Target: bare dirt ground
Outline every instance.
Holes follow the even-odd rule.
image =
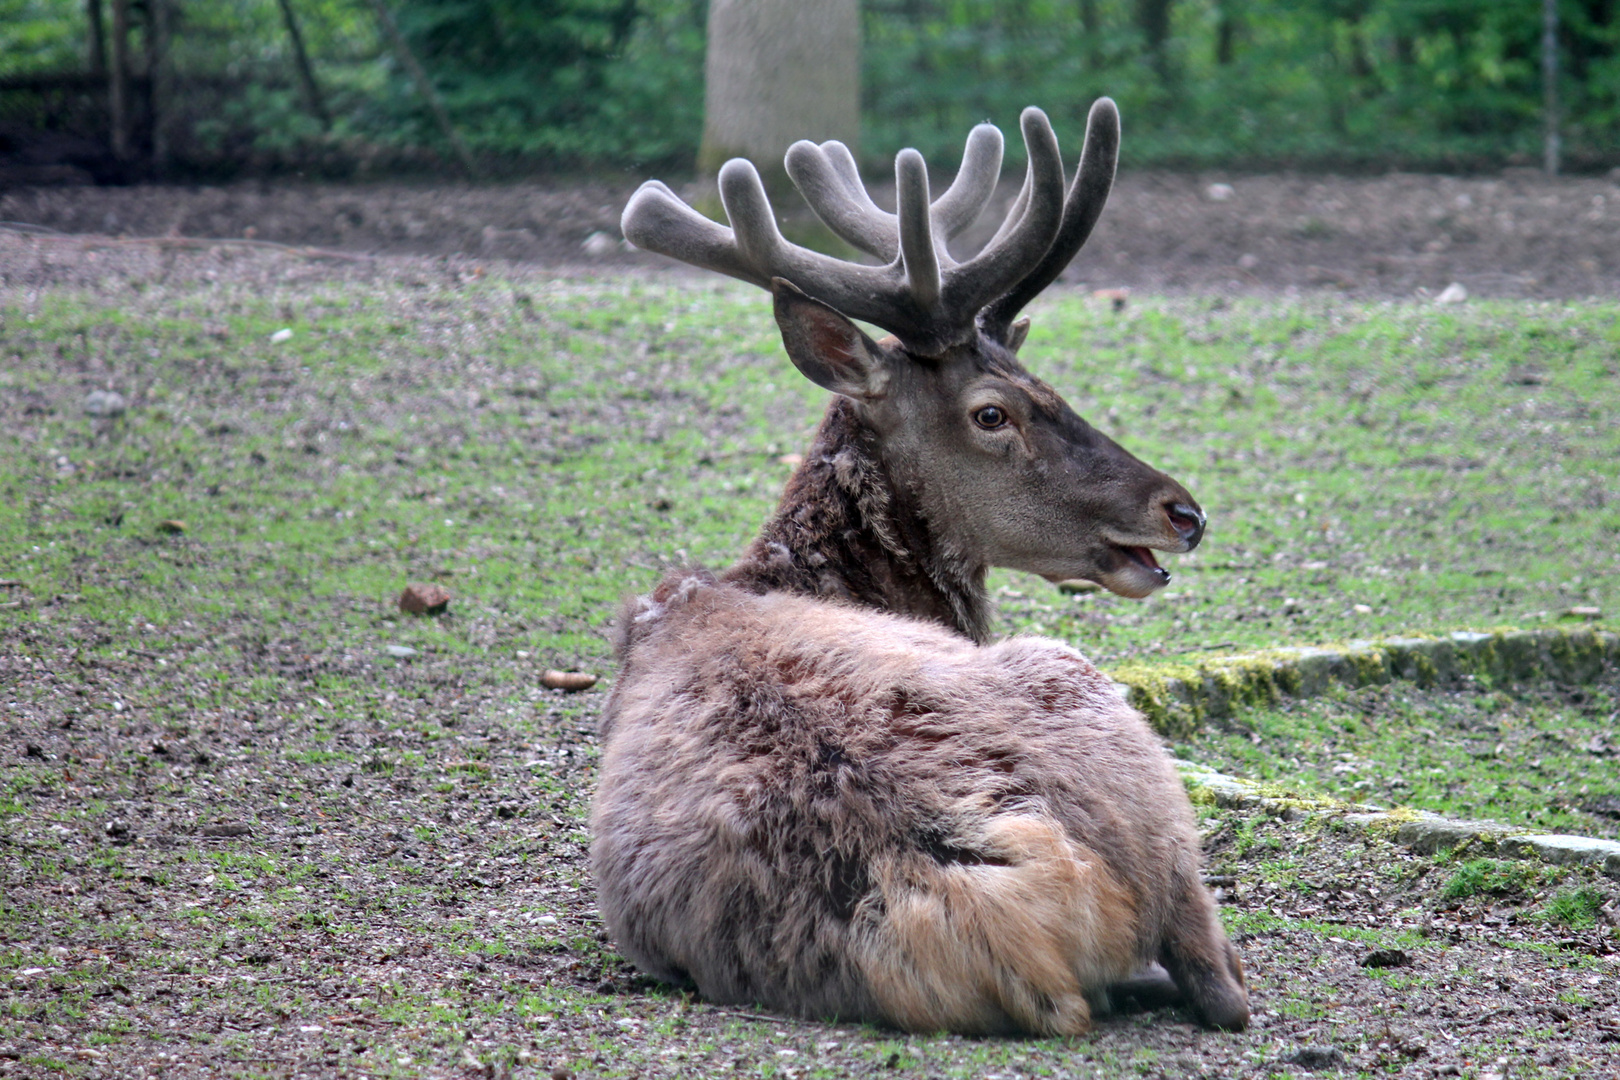
[[[1123,173],[1093,239],[1064,278],[1073,285],[1177,293],[1273,294],[1295,290],[1334,290],[1365,299],[1437,294],[1454,281],[1478,297],[1566,298],[1620,295],[1620,177],[1548,178],[1533,170],[1510,170],[1499,176],[1460,177],[1402,174],[1368,177]],[[66,232],[122,237],[237,238],[372,254],[455,255],[582,269],[645,267],[684,273],[668,260],[619,248],[618,216],[635,183],[627,181],[493,187],[385,185],[360,186],[239,184],[223,187],[39,188],[0,192],[0,221]],[[1016,191],[1009,181],[964,246],[983,241]]]

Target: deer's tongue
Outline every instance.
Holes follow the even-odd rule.
[[[1153,553],[1149,548],[1141,546],[1124,547],[1124,550],[1136,561],[1152,571],[1161,569]]]

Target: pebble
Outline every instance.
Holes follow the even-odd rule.
[[[429,583],[414,583],[407,586],[399,596],[398,607],[402,612],[415,615],[436,615],[444,612],[453,597],[443,586]]]
[[[385,647],[386,654],[392,657],[401,659],[413,657],[418,655],[418,651],[411,647],[399,645],[389,645]]]
[[[290,340],[294,335],[294,331],[290,328],[283,328],[269,335],[270,344],[280,344]]]
[[[594,686],[598,680],[597,675],[580,672],[566,672],[554,670],[546,670],[541,677],[542,686],[552,689],[559,689],[572,692],[587,690]]]
[[[1109,303],[1114,312],[1123,312],[1128,304],[1128,291],[1124,289],[1113,288],[1111,289],[1098,289],[1093,292],[1094,297]]]
[[[581,246],[585,253],[593,257],[603,257],[612,253],[619,248],[619,242],[607,233],[600,231],[594,231],[583,242]]]
[[[1308,1069],[1316,1070],[1342,1067],[1345,1063],[1345,1057],[1341,1051],[1332,1046],[1305,1046],[1282,1059],[1284,1063],[1293,1064]]]
[[[1412,957],[1403,950],[1396,948],[1389,948],[1372,951],[1361,959],[1360,966],[1367,968],[1391,968],[1408,966],[1412,964]]]
[[[1468,292],[1462,284],[1453,281],[1435,297],[1434,302],[1438,304],[1454,304],[1461,303],[1467,300],[1469,296]]]
[[[1232,185],[1224,183],[1212,183],[1206,189],[1205,195],[1210,201],[1217,202],[1230,201],[1235,195],[1235,190]]]
[[[83,409],[86,414],[99,417],[116,417],[121,415],[127,410],[127,401],[122,395],[113,391],[97,390],[89,393],[84,399]]]

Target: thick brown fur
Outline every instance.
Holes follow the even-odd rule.
[[[882,1022],[915,1031],[1083,1033],[1112,986],[1158,962],[1206,1025],[1237,1028],[1249,1018],[1241,967],[1202,883],[1190,805],[1160,741],[1085,658],[1058,642],[1030,637],[985,645],[982,573],[963,573],[934,549],[849,401],[836,398],[809,457],[749,555],[719,579],[700,572],[673,575],[622,613],[617,644],[623,666],[604,716],[601,780],[592,815],[593,861],[603,916],[625,955],[647,972],[721,1002],[763,1005],[792,1015]]]

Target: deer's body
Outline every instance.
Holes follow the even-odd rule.
[[[908,338],[874,343],[832,308],[780,280],[771,282],[787,352],[804,374],[838,394],[773,518],[741,561],[723,574],[678,573],[626,607],[619,628],[620,675],[604,714],[601,780],[592,815],[593,859],[603,916],[625,954],[647,972],[720,1001],[765,1005],[798,1016],[877,1021],[919,1031],[1081,1033],[1115,988],[1157,963],[1206,1024],[1240,1028],[1249,1014],[1240,966],[1199,878],[1197,841],[1186,796],[1159,740],[1083,657],[1061,643],[1030,637],[989,644],[985,569],[1004,564],[1055,577],[1089,576],[1126,595],[1144,595],[1169,578],[1147,549],[1188,550],[1201,536],[1204,516],[1181,487],[1093,430],[1016,361],[1016,306],[974,298],[979,323],[919,316],[939,290],[913,286],[893,316]],[[633,237],[704,249],[703,264],[758,274],[760,239],[739,229],[739,255],[707,251],[708,225],[662,223]],[[915,269],[933,242],[915,235],[919,197],[903,176],[897,245]],[[872,249],[891,242],[880,221],[839,202],[823,215]],[[948,194],[933,205],[937,220],[959,224],[964,213]],[[1013,274],[1012,294],[1033,293]]]

